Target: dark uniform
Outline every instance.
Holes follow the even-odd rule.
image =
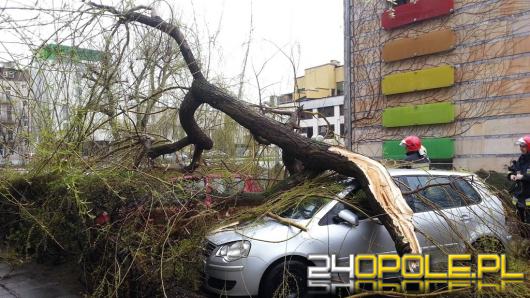
[[[521,221],[526,222],[526,216],[525,212],[526,206],[526,199],[530,199],[530,154],[529,153],[525,154],[522,154],[512,168],[513,172],[508,175],[508,179],[511,180],[510,176],[519,173],[523,175],[522,179],[517,181],[515,186],[513,190],[513,195],[517,200],[517,204],[516,204],[519,217],[520,217]]]
[[[404,168],[412,168],[414,169],[419,168],[427,170],[429,169],[430,161],[430,160],[427,155],[422,155],[417,151],[410,151],[412,152],[407,152],[404,160],[406,164],[401,167]]]

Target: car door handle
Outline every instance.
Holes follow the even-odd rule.
[[[460,217],[463,222],[467,222],[471,221],[471,217],[469,215],[465,214],[463,215],[460,216]]]

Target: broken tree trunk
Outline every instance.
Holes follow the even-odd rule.
[[[193,144],[198,155],[204,150],[210,149],[212,145],[211,140],[203,133],[194,120],[193,114],[200,105],[205,103],[225,113],[256,136],[278,146],[283,150],[283,154],[291,159],[301,162],[304,171],[319,172],[327,170],[332,170],[349,177],[354,177],[358,179],[371,198],[372,203],[381,221],[385,226],[395,243],[398,254],[421,252],[412,222],[412,211],[408,206],[400,191],[394,183],[388,172],[380,163],[364,156],[349,151],[345,149],[312,140],[298,134],[289,126],[269,118],[263,115],[245,103],[236,99],[224,90],[208,82],[202,73],[201,69],[179,27],[164,21],[158,17],[152,17],[139,13],[134,9],[122,13],[112,7],[89,3],[93,7],[111,12],[123,21],[138,22],[166,33],[176,41],[193,77],[193,82],[184,104],[185,114],[181,121],[183,127],[187,134],[187,139],[170,145],[177,148],[189,144]],[[297,166],[292,172],[296,172],[301,167]],[[157,156],[152,151],[149,156]],[[161,151],[166,152],[167,146]]]

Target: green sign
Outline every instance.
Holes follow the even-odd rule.
[[[103,54],[103,52],[95,50],[54,44],[48,44],[39,50],[38,54],[39,58],[46,60],[67,59],[71,59],[75,61],[87,61],[94,62],[101,61]]]
[[[455,151],[454,140],[447,138],[423,138],[422,141],[423,146],[427,149],[428,155],[430,159],[449,159],[454,157]],[[406,151],[405,148],[399,145],[402,140],[391,140],[383,142],[383,158],[388,159],[396,160],[400,160],[404,159]]]
[[[383,113],[383,127],[398,127],[433,124],[450,123],[454,121],[455,117],[455,108],[454,104],[447,102],[443,102],[441,103],[427,104],[423,105],[407,106],[398,107],[385,109]]]

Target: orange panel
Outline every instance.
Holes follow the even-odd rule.
[[[456,35],[454,31],[447,29],[449,30],[443,30],[431,32],[414,38],[403,38],[387,42],[384,46],[382,51],[383,59],[386,62],[396,61],[414,57],[436,53],[446,51],[454,48],[456,44]]]

